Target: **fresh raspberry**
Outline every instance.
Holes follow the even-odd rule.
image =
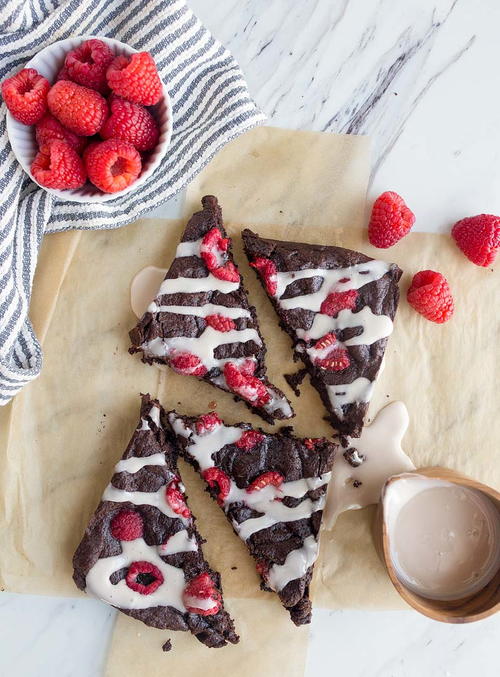
[[[304,440],[304,444],[309,450],[313,450],[316,446],[317,444],[323,442],[322,438],[307,438],[305,439]]]
[[[235,282],[239,282],[240,278],[238,271],[232,262],[227,260],[227,252],[230,242],[229,238],[223,238],[221,232],[217,227],[214,227],[205,234],[202,240],[200,251],[201,256],[210,272],[218,279]]]
[[[114,58],[114,55],[110,48],[103,42],[97,39],[91,39],[84,42],[66,55],[64,67],[70,79],[75,82],[86,87],[96,90],[105,95],[108,90],[106,75],[107,70]]]
[[[105,99],[96,91],[66,80],[57,81],[50,89],[47,98],[49,110],[66,128],[80,136],[92,136],[100,130],[108,114],[108,107]]]
[[[246,491],[250,493],[255,491],[259,491],[268,485],[272,485],[278,488],[280,487],[284,480],[284,477],[279,473],[275,471],[269,471],[264,473],[258,477],[247,487]]]
[[[238,448],[243,449],[248,451],[252,449],[260,443],[264,438],[263,434],[255,430],[247,430],[242,433],[241,437],[237,440],[235,444]]]
[[[190,353],[180,353],[170,359],[170,365],[177,373],[196,376],[200,377],[206,374],[207,370],[200,359],[200,358]]]
[[[84,157],[89,179],[99,189],[107,193],[114,193],[122,190],[133,184],[140,174],[142,165],[139,153],[130,143],[116,139],[109,139],[94,146],[86,152]]]
[[[397,242],[409,232],[415,221],[415,216],[412,212],[406,205],[402,197],[391,191],[383,193],[376,199],[372,209],[371,217],[368,228],[368,235],[370,243],[379,248],[387,248],[393,245]]]
[[[253,405],[258,407],[263,406],[270,400],[270,396],[265,385],[257,378],[253,376],[244,374],[233,362],[227,362],[224,366],[224,374],[226,382],[230,390]]]
[[[35,157],[31,167],[31,172],[35,180],[41,185],[48,188],[57,189],[75,189],[80,187],[86,182],[86,174],[83,162],[74,149],[64,141],[54,140],[43,146]]]
[[[350,309],[354,308],[358,297],[358,290],[349,290],[342,292],[331,292],[322,303],[320,309],[320,313],[333,317],[336,317],[339,312],[344,309]]]
[[[211,577],[208,573],[203,573],[188,583],[184,590],[183,597],[183,601],[186,608],[189,612],[204,616],[214,615],[219,611],[222,605],[222,597],[220,593],[217,589]]]
[[[214,329],[221,332],[227,332],[232,330],[236,328],[236,324],[232,319],[219,314],[214,314],[206,317],[205,319],[207,324]]]
[[[245,376],[252,376],[255,372],[256,366],[256,362],[255,358],[247,358],[239,367],[240,372]]]
[[[66,64],[63,64],[56,77],[56,82],[62,80],[71,80],[69,73],[65,65]]]
[[[179,488],[179,479],[175,478],[168,485],[165,490],[167,503],[174,512],[187,519],[187,518],[191,517],[191,512],[186,503],[184,495]]]
[[[138,513],[131,510],[122,510],[111,520],[110,529],[113,537],[122,541],[131,541],[142,537],[143,533],[143,522],[142,518]]]
[[[107,70],[107,77],[108,85],[114,93],[132,102],[148,106],[158,103],[162,95],[162,86],[153,57],[147,52],[133,54],[129,57],[121,56],[116,57]]]
[[[36,135],[36,139],[39,147],[41,147],[53,140],[61,140],[67,143],[80,155],[83,151],[87,142],[87,138],[78,136],[64,127],[56,118],[47,112],[36,125],[35,131]]]
[[[131,143],[138,151],[143,152],[151,150],[157,145],[159,137],[159,128],[154,118],[148,110],[142,106],[125,100],[113,94],[108,101],[111,113],[100,131],[100,135],[103,139],[116,138]]]
[[[198,418],[196,422],[196,426],[197,434],[200,435],[211,432],[217,427],[224,424],[218,415],[214,412],[210,412],[210,413],[202,415]]]
[[[223,505],[225,500],[229,494],[231,486],[231,481],[227,474],[218,468],[212,467],[202,472],[202,476],[210,487],[218,486],[219,490],[217,498],[217,502],[219,505]]]
[[[50,87],[50,83],[33,68],[30,68],[22,70],[18,73],[2,82],[1,90],[3,98],[8,109],[14,118],[25,125],[32,125],[38,122],[43,116],[47,110],[47,97]]]
[[[487,267],[493,264],[495,260],[498,248],[500,247],[500,217],[492,215],[482,214],[477,216],[465,218],[457,222],[453,227],[451,233],[461,251],[474,263],[479,266]]]
[[[273,261],[264,257],[258,257],[249,265],[257,270],[264,281],[266,289],[269,295],[274,296],[277,291],[277,270]]]
[[[424,270],[415,274],[407,294],[408,303],[428,320],[438,323],[443,323],[450,319],[454,311],[454,303],[450,288],[446,279],[441,273],[429,270]]]
[[[330,371],[341,371],[347,368],[350,364],[350,359],[347,349],[339,345],[335,334],[329,333],[319,339],[314,346],[313,350],[322,352],[324,354],[313,357],[313,363],[318,367]]]
[[[160,586],[164,582],[164,578],[161,572],[156,566],[149,562],[143,561],[138,561],[131,564],[128,569],[125,580],[128,587],[142,595],[148,595],[154,593]]]

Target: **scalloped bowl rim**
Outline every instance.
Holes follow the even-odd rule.
[[[88,184],[79,189],[61,190],[53,189],[42,186],[33,176],[30,170],[31,162],[19,146],[18,139],[19,134],[24,134],[28,127],[17,121],[7,109],[6,123],[7,131],[11,147],[18,162],[31,179],[35,183],[47,192],[65,201],[83,203],[101,203],[116,199],[135,190],[145,183],[158,167],[165,155],[171,139],[173,127],[171,100],[165,84],[162,80],[162,98],[156,106],[163,104],[166,111],[166,121],[160,128],[160,140],[154,151],[154,158],[150,159],[145,169],[133,184],[119,192],[111,193],[82,194],[81,192]],[[98,39],[109,45],[115,52],[132,54],[139,52],[136,49],[116,39],[104,36],[84,35],[72,37],[57,41],[40,50],[23,68],[39,68],[39,60],[56,49],[72,49],[87,40]],[[34,136],[34,126],[29,126],[33,131],[33,145],[37,146]]]

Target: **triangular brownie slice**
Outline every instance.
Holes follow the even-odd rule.
[[[203,209],[189,220],[174,260],[156,297],[138,324],[130,333],[132,345],[130,352],[143,352],[143,361],[168,364],[178,373],[193,375],[237,396],[265,420],[271,423],[276,419],[287,419],[294,415],[289,402],[281,391],[267,380],[265,362],[266,347],[259,329],[255,308],[250,306],[240,273],[234,263],[231,244],[223,226],[221,210],[215,197],[206,195],[202,200]]]
[[[209,567],[201,548],[203,541],[195,525],[195,519],[188,507],[178,469],[175,443],[167,423],[168,432],[164,429],[165,414],[158,402],[143,395],[140,422],[121,460],[115,467],[111,480],[73,558],[74,580],[79,588],[154,628],[191,631],[199,641],[210,647],[219,647],[238,642],[232,619],[224,609],[219,574]]]
[[[311,617],[311,603],[309,597],[309,586],[318,552],[318,540],[323,508],[336,445],[325,439],[298,439],[288,434],[266,434],[245,423],[228,426],[213,412],[196,418],[183,416],[173,411],[167,415],[177,438],[179,451],[200,473],[207,483],[209,492],[222,508],[234,530],[246,544],[257,565],[257,570],[262,577],[264,589],[275,591],[296,625],[309,624]]]
[[[247,229],[243,233],[244,246],[251,266],[255,268],[280,320],[280,325],[292,338],[295,356],[302,360],[329,413],[329,421],[340,433],[356,437],[360,435],[375,381],[381,365],[388,338],[391,332],[399,298],[398,282],[402,272],[396,264],[373,259],[359,252],[333,246],[324,246],[264,239]]]

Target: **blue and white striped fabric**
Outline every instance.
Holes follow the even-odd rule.
[[[41,49],[55,41],[77,35],[101,35],[116,38],[139,50],[151,52],[172,97],[174,132],[166,158],[142,190],[103,204],[82,204],[59,201],[32,183],[18,164],[11,150],[6,131],[6,107],[2,102],[0,112],[0,404],[5,404],[27,383],[39,375],[42,363],[42,350],[27,317],[33,278],[42,237],[46,233],[76,228],[90,229],[115,228],[129,223],[171,197],[189,183],[218,150],[231,139],[262,122],[264,117],[250,97],[240,69],[228,51],[216,41],[182,0],[0,0],[0,80],[14,74]]]

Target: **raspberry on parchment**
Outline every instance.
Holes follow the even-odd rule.
[[[454,310],[454,301],[447,280],[441,273],[430,270],[426,270],[416,273],[408,290],[407,295],[408,302],[413,308],[427,319],[436,323],[444,323],[452,317]]]
[[[376,200],[373,206],[370,221],[368,227],[368,235],[370,243],[379,248],[387,248],[393,245],[397,242],[409,232],[415,221],[415,216],[405,203],[402,197],[393,191],[387,191],[380,195]]]

